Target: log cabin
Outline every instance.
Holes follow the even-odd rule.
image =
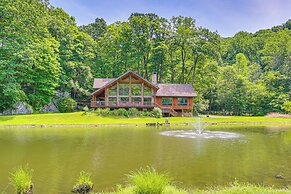
[[[164,115],[175,116],[192,116],[193,104],[193,98],[197,96],[191,84],[161,84],[157,83],[157,74],[153,72],[151,82],[145,79],[133,71],[130,70],[117,78],[98,78],[94,79],[93,89],[96,90],[91,95],[91,108],[108,108],[112,109],[121,108],[136,108],[141,110],[152,109],[155,107],[159,107],[162,111]]]

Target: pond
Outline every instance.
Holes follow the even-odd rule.
[[[126,175],[142,167],[151,166],[162,172],[167,172],[174,180],[176,184],[186,188],[204,188],[208,186],[226,185],[236,179],[243,182],[248,182],[281,187],[290,184],[291,176],[291,127],[253,126],[209,126],[207,130],[231,132],[243,135],[238,138],[228,139],[212,138],[208,139],[200,138],[187,138],[161,135],[160,133],[167,130],[186,130],[190,127],[146,128],[138,127],[68,128],[60,128],[0,129],[0,192],[5,191],[10,194],[13,188],[8,185],[9,172],[19,165],[27,165],[34,170],[33,177],[36,193],[69,193],[80,171],[84,170],[91,173],[95,191],[109,191],[114,189],[116,184],[126,184]],[[281,173],[286,179],[277,179],[273,177]]]

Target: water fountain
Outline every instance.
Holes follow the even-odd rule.
[[[194,130],[179,130],[165,131],[160,133],[161,135],[177,137],[190,138],[194,139],[199,138],[210,139],[214,138],[227,139],[239,138],[243,136],[243,135],[236,133],[231,132],[215,131],[207,131],[205,130],[206,128],[209,124],[201,121],[199,115],[198,116],[197,122],[193,122],[192,124],[194,128]]]

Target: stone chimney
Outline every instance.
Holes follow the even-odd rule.
[[[157,73],[155,71],[152,75],[152,82],[153,84],[157,84]]]

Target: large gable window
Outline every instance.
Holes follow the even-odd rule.
[[[129,84],[120,84],[118,85],[119,89],[119,96],[129,96]]]
[[[116,84],[115,86],[112,86],[109,90],[109,96],[116,96],[117,90]]]
[[[144,85],[144,96],[151,96],[152,94],[151,88],[148,87]]]
[[[132,84],[132,96],[141,96],[141,91],[142,93],[141,89],[142,85],[140,84]]]

